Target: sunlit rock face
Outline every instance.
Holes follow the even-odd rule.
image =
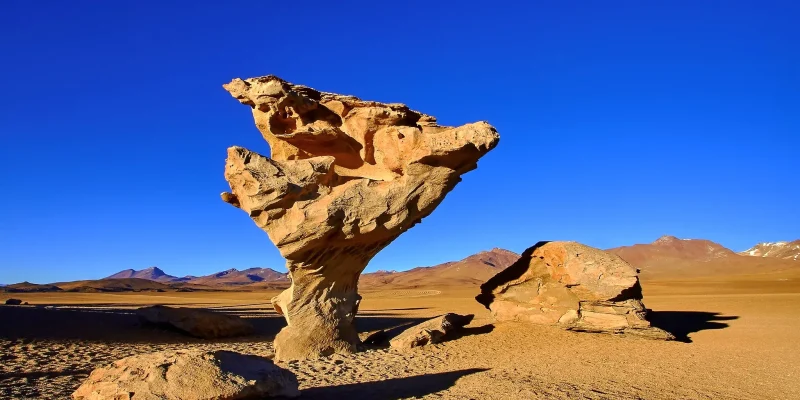
[[[575,242],[540,242],[524,252],[518,261],[492,278],[481,286],[481,294],[475,298],[490,310],[498,321],[516,321],[559,326],[568,330],[576,331],[632,335],[655,339],[670,340],[674,339],[673,335],[651,325],[646,318],[647,310],[642,302],[642,291],[636,269],[616,255]]]
[[[235,98],[251,108],[256,125],[271,148],[271,156],[267,157],[240,147],[230,147],[224,173],[232,192],[222,194],[223,200],[243,210],[264,230],[286,259],[293,286],[271,300],[275,308],[289,323],[275,338],[276,357],[283,360],[353,352],[359,342],[353,323],[360,299],[357,290],[358,277],[372,258],[399,235],[430,214],[459,181],[461,175],[477,167],[477,160],[498,144],[499,136],[489,123],[478,122],[458,127],[439,126],[433,117],[414,111],[403,105],[364,101],[352,96],[322,92],[300,85],[294,85],[274,76],[237,80],[223,86]]]

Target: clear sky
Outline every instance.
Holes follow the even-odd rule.
[[[800,238],[800,23],[799,1],[458,1],[390,2],[198,1],[61,1],[5,0],[0,7],[0,283],[101,278],[122,269],[157,266],[174,275],[207,274],[229,268],[268,267],[283,270],[285,264],[273,245],[245,214],[220,200],[219,193],[228,189],[223,174],[227,146],[239,145],[268,153],[248,111],[220,87],[233,78],[272,74],[322,90],[355,95],[364,99],[405,103],[451,126],[486,119],[500,131],[501,143],[470,172],[434,213],[379,254],[367,270],[409,268],[440,263],[497,246],[520,252],[540,240],[570,239],[603,248],[652,241],[663,234],[710,239],[738,251],[762,241],[790,240]]]

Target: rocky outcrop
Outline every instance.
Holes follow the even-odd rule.
[[[5,301],[5,305],[20,305],[23,303],[22,300],[18,299],[10,298]]]
[[[395,349],[406,350],[431,344],[439,343],[445,339],[447,335],[469,324],[475,316],[471,314],[467,315],[461,315],[449,313],[438,317],[431,319],[407,329],[396,337],[390,340],[390,346]]]
[[[498,321],[521,321],[542,324],[557,325],[566,329],[576,331],[629,334],[658,339],[674,339],[671,334],[651,326],[645,317],[647,312],[642,302],[642,292],[636,270],[618,256],[574,242],[540,242],[526,250],[517,262],[481,286],[481,294],[475,298],[488,308]]]
[[[278,396],[299,397],[298,382],[294,374],[277,366],[269,359],[226,351],[205,352],[184,350],[175,352],[162,352],[133,356],[115,362],[107,366],[95,369],[84,382],[72,395],[74,400],[97,400],[120,399],[153,400],[237,400],[272,398]]]
[[[355,351],[359,341],[353,322],[360,299],[356,289],[359,275],[374,256],[402,233],[431,213],[460,180],[459,176],[477,167],[477,160],[496,145],[499,138],[495,129],[483,121],[454,128],[438,125],[433,117],[416,112],[401,104],[385,104],[316,90],[292,84],[273,76],[246,79],[236,79],[224,86],[234,98],[251,108],[256,125],[270,146],[272,156],[266,157],[241,147],[230,147],[224,173],[232,192],[222,194],[222,199],[246,212],[260,228],[264,230],[286,259],[293,285],[272,300],[275,310],[284,316],[288,324],[275,338],[277,359],[294,359]]]
[[[137,309],[136,313],[142,322],[157,325],[171,327],[192,336],[207,339],[211,339],[249,335],[254,332],[254,327],[247,321],[238,316],[219,313],[203,309],[187,308],[176,308],[157,305]]]

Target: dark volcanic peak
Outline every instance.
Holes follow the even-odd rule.
[[[127,269],[102,279],[125,279],[134,278],[162,282],[176,282],[185,281],[185,279],[169,275],[159,268],[155,266],[140,270]]]
[[[239,272],[236,268],[233,268],[213,274],[213,276],[219,278],[224,277],[231,274],[235,274],[235,273]]]

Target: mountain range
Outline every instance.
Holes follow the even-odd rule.
[[[737,253],[715,242],[703,239],[682,239],[672,236],[663,236],[651,243],[618,247],[605,250],[621,257],[639,270],[643,280],[764,274],[789,272],[800,276],[800,240],[789,242],[760,243],[748,250]],[[58,291],[93,291],[242,290],[282,289],[291,285],[288,274],[268,268],[230,269],[206,276],[172,276],[155,266],[140,270],[127,269],[99,280],[67,282],[42,285],[25,282],[0,287],[0,291],[13,292]],[[495,248],[458,260],[427,267],[418,267],[405,271],[378,271],[361,275],[358,286],[365,289],[459,286],[472,287],[481,284],[516,261],[520,255],[508,250]]]
[[[449,262],[429,267],[419,267],[400,272],[388,271],[381,271],[363,274],[359,280],[359,286],[365,288],[386,286],[401,287],[442,286],[450,286],[465,285],[478,286],[516,261],[521,255],[508,250],[496,248],[488,251],[483,251],[458,261]]]
[[[182,282],[198,285],[244,285],[259,282],[289,282],[288,274],[276,271],[269,268],[251,268],[240,271],[234,268],[213,274],[199,277],[193,276],[177,277],[166,273],[158,267],[150,267],[142,270],[127,269],[104,278],[104,280],[117,279],[128,279],[132,278],[141,279],[164,283],[178,283]]]

